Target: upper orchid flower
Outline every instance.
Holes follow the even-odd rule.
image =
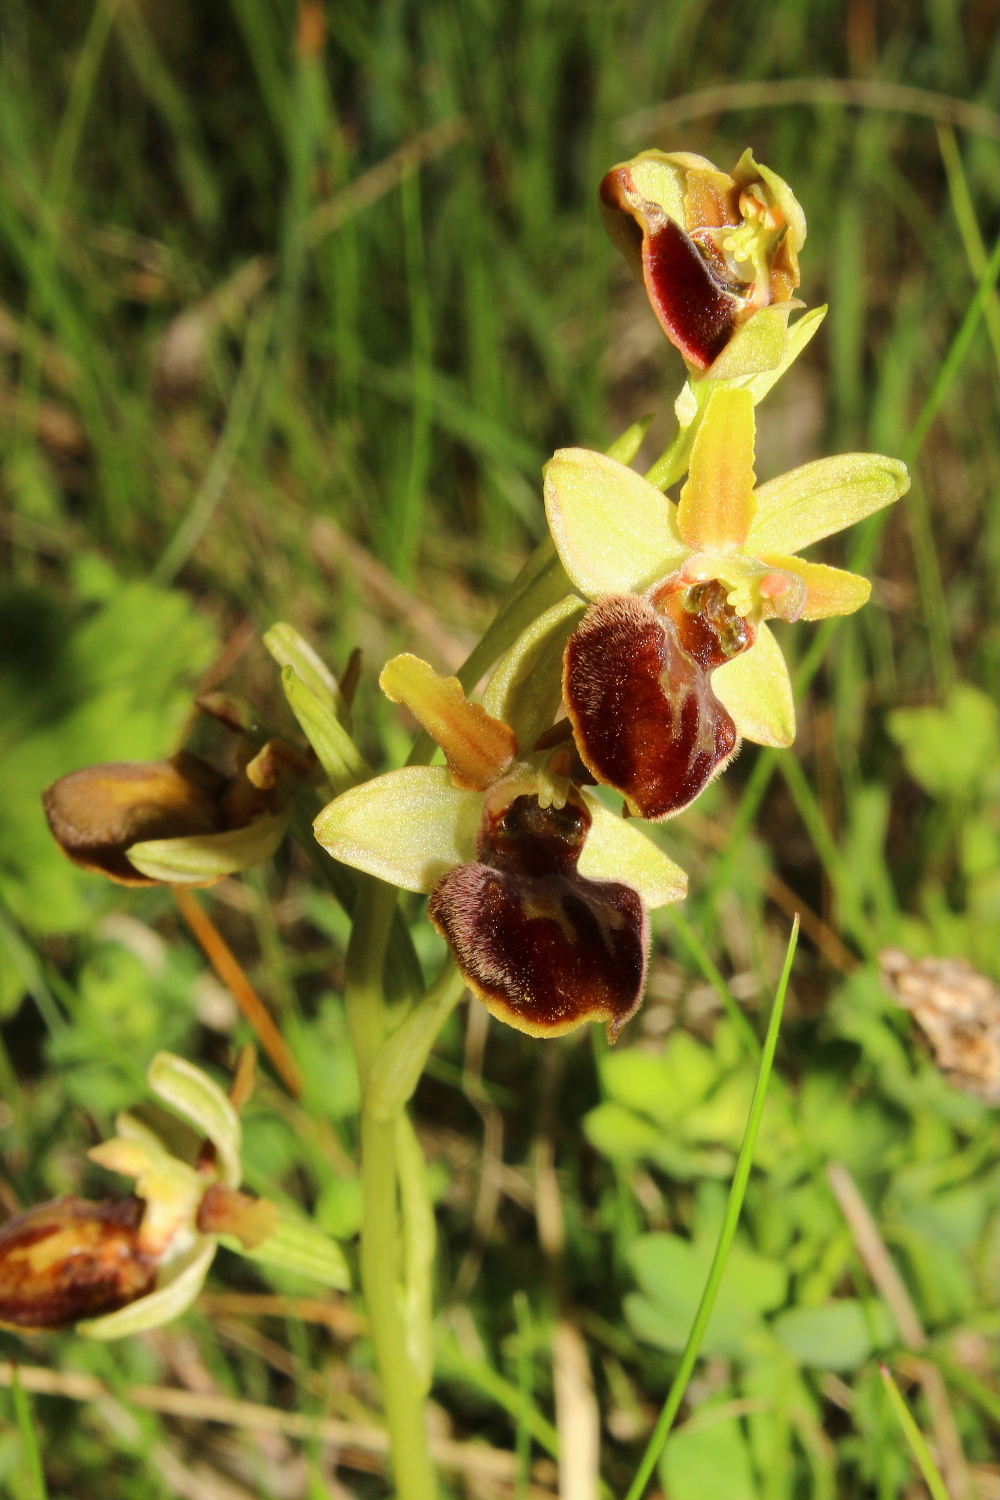
[[[644,284],[652,306],[666,334],[694,370],[716,376],[746,374],[775,364],[780,356],[793,295],[799,283],[798,254],[806,237],[805,215],[786,182],[746,151],[728,175],[699,155],[650,150],[610,170],[601,183],[600,194],[606,228]],[[753,317],[769,307],[772,311],[766,318]]]
[[[378,777],[338,796],[315,820],[316,839],[336,858],[404,888],[430,894],[430,917],[451,947],[467,984],[495,1016],[531,1036],[556,1036],[589,1020],[606,1022],[612,1039],[638,1007],[644,983],[648,945],[647,908],[680,899],[687,885],[682,871],[643,837],[570,781],[568,749],[522,755],[514,730],[485,707],[468,702],[456,678],[441,678],[420,659],[406,654],[389,661],[379,680],[390,699],[406,704],[444,750],[448,766],[411,766]],[[500,707],[500,689],[486,703]]]
[[[651,818],[665,817],[687,805],[736,751],[740,734],[765,745],[786,746],[795,737],[794,708],[785,661],[765,622],[771,618],[812,620],[854,612],[869,598],[870,585],[863,577],[794,556],[801,549],[897,500],[910,485],[903,463],[880,455],[852,454],[812,462],[755,489],[753,397],[747,389],[720,388],[712,393],[692,449],[690,472],[677,505],[625,465],[598,453],[577,449],[560,450],[546,467],[545,494],[549,524],[563,567],[577,589],[594,603],[570,638],[565,657],[564,694],[581,756],[597,780],[621,790],[632,812]]]

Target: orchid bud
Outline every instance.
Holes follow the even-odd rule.
[[[660,324],[694,372],[707,373],[743,325],[765,309],[773,308],[767,338],[749,341],[739,371],[727,368],[727,376],[752,373],[777,363],[783,352],[790,301],[799,283],[798,255],[806,236],[805,216],[787,184],[746,150],[730,174],[698,155],[651,150],[611,169],[601,182],[600,195],[606,229],[643,283]]]

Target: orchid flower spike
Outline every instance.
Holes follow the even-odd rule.
[[[657,319],[694,374],[721,375],[723,357],[726,376],[745,375],[775,365],[780,357],[799,280],[798,256],[807,234],[804,214],[786,182],[746,151],[729,174],[699,155],[649,150],[611,169],[601,182],[600,195],[605,226],[645,287]]]
[[[624,823],[572,780],[570,747],[523,753],[513,728],[490,711],[503,697],[499,685],[482,706],[468,701],[456,678],[442,678],[414,655],[390,660],[379,679],[388,697],[408,707],[444,750],[447,766],[411,766],[383,775],[339,795],[315,820],[316,839],[334,858],[403,888],[430,894],[430,919],[446,939],[470,988],[496,1017],[532,1036],[558,1036],[588,1021],[606,1022],[612,1041],[639,1005],[644,984],[649,940],[647,909],[680,899],[687,889],[684,873],[636,829]],[[498,673],[492,681],[509,689],[512,673]]]
[[[564,569],[580,595],[594,602],[568,640],[564,661],[564,696],[581,758],[597,780],[622,792],[630,811],[647,818],[664,818],[687,806],[735,752],[741,735],[764,745],[787,746],[795,736],[794,709],[787,667],[766,621],[815,620],[856,611],[870,596],[870,583],[853,573],[798,558],[798,551],[896,501],[910,486],[905,464],[873,454],[848,454],[816,461],[754,488],[754,403],[750,390],[722,387],[712,392],[693,446],[689,475],[676,504],[626,466],[604,455],[580,449],[559,450],[546,468],[545,495],[549,525]]]

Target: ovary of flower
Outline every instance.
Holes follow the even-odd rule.
[[[849,454],[813,462],[754,488],[754,403],[749,390],[723,387],[712,393],[692,449],[689,475],[676,504],[631,469],[603,455],[580,449],[559,450],[546,468],[545,495],[549,526],[564,569],[579,592],[592,602],[622,595],[654,596],[666,585],[677,589],[715,579],[724,586],[728,603],[756,632],[755,644],[712,672],[712,690],[734,720],[740,735],[765,745],[785,746],[795,737],[794,709],[786,664],[765,622],[771,618],[814,620],[855,611],[870,597],[870,583],[851,572],[799,559],[798,551],[896,501],[910,486],[904,463],[874,454]]]

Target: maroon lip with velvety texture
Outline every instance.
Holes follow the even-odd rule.
[[[592,818],[583,804],[570,800],[561,808],[541,806],[535,796],[520,795],[499,814],[486,813],[478,842],[478,859],[449,871],[432,891],[429,909],[431,919],[450,945],[469,985],[494,1014],[532,1035],[560,1035],[585,1021],[606,1020],[612,1041],[638,1007],[644,986],[648,943],[648,918],[638,893],[620,882],[586,880],[576,868]]]
[[[711,690],[710,672],[753,644],[752,628],[726,604],[724,586],[711,582],[686,590],[663,589],[651,597],[613,595],[592,606],[568,642],[564,662],[564,693],[580,755],[597,780],[621,792],[637,814],[650,819],[663,819],[687,807],[736,752],[738,735],[734,721]]]

